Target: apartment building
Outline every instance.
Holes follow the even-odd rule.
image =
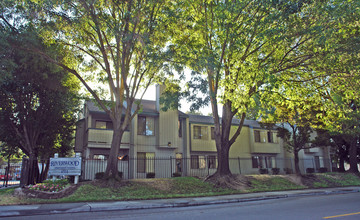
[[[156,101],[146,100],[141,100],[142,110],[133,120],[123,136],[118,157],[119,161],[119,170],[123,172],[124,178],[145,178],[147,173],[155,173],[155,177],[169,177],[174,173],[179,173],[186,176],[201,176],[208,175],[216,171],[217,163],[216,156],[217,156],[213,130],[214,126],[213,118],[209,116],[186,114],[178,110],[161,111],[159,101],[163,87],[157,86]],[[292,155],[284,149],[282,140],[278,137],[275,128],[269,129],[262,127],[259,122],[246,119],[240,135],[230,150],[230,168],[233,173],[247,174],[258,173],[260,168],[280,168],[282,172],[284,168],[292,169]],[[93,101],[86,101],[84,106],[83,117],[77,124],[75,151],[82,154],[85,167],[93,167],[92,171],[87,171],[85,179],[94,179],[94,173],[105,170],[106,160],[109,155],[113,131],[110,118]],[[327,166],[324,161],[329,158],[328,150],[320,149],[302,152],[301,157],[309,159],[309,162],[303,164],[302,169],[304,173],[306,168],[312,166],[323,167]],[[232,129],[234,133],[241,120],[234,118]],[[98,165],[99,161],[103,161],[101,167],[93,168]]]

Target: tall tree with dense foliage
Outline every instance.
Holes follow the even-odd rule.
[[[73,134],[76,117],[75,112],[79,104],[76,96],[76,92],[79,88],[76,78],[72,77],[54,64],[48,63],[45,59],[10,45],[20,45],[24,46],[31,41],[31,45],[37,44],[36,47],[53,54],[58,52],[42,44],[33,32],[28,34],[25,30],[17,30],[13,27],[9,28],[8,24],[1,23],[2,25],[1,36],[3,45],[0,50],[0,54],[6,61],[6,65],[1,65],[1,71],[3,74],[0,80],[0,140],[10,146],[19,147],[29,158],[29,179],[27,183],[31,184],[42,181],[39,175],[38,162],[39,153],[47,151],[51,152],[54,147],[64,141],[63,136],[69,135]]]
[[[360,83],[360,64],[359,60],[360,42],[360,26],[357,24],[360,17],[360,1],[331,1],[326,4],[331,7],[324,11],[324,14],[330,18],[328,22],[334,25],[328,28],[320,39],[324,42],[323,46],[312,48],[321,55],[314,57],[309,74],[298,73],[286,75],[283,81],[292,86],[291,90],[282,89],[277,91],[276,95],[268,99],[267,105],[292,102],[291,106],[296,106],[303,110],[316,109],[315,114],[309,114],[308,122],[312,128],[319,127],[328,131],[331,139],[331,143],[338,145],[341,160],[340,165],[342,170],[345,155],[349,154],[350,171],[354,172],[358,172],[357,165],[359,161],[358,157],[359,125],[359,105],[358,101],[360,97],[359,89]]]
[[[168,37],[166,33],[168,15],[166,14],[168,1],[154,0],[133,0],[127,1],[107,0],[93,1],[79,0],[75,1],[71,0],[55,1],[32,1],[25,7],[36,9],[29,14],[29,18],[40,31],[45,41],[56,44],[69,52],[68,60],[59,60],[54,57],[34,48],[30,48],[45,57],[48,61],[56,64],[77,77],[91,94],[98,105],[110,118],[113,124],[113,134],[110,152],[105,173],[105,178],[113,177],[118,178],[118,155],[123,134],[131,121],[142,108],[136,97],[142,98],[149,85],[157,81],[161,75],[161,69],[164,64],[164,50]],[[91,86],[92,79],[106,86],[106,90]],[[133,109],[135,102],[137,107]]]
[[[322,23],[321,10],[325,10],[326,4],[321,2],[295,1],[273,1],[251,0],[247,1],[180,1],[176,4],[179,8],[178,28],[174,29],[174,34],[172,45],[168,47],[177,54],[179,59],[186,63],[195,73],[204,74],[207,79],[202,81],[202,86],[206,81],[215,125],[215,139],[218,156],[218,167],[214,177],[231,175],[229,167],[229,150],[241,131],[248,109],[253,108],[256,104],[254,100],[255,96],[264,101],[261,95],[267,91],[275,91],[289,88],[288,84],[283,84],[284,76],[302,72],[304,76],[309,76],[312,71],[303,71],[312,64],[312,60],[319,53],[311,49],[322,45],[320,38],[322,32],[333,24],[327,23]],[[231,134],[232,120],[235,116],[240,119],[240,123],[235,132]],[[222,117],[220,117],[218,104],[222,104]]]

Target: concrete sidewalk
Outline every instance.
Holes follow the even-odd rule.
[[[41,214],[46,215],[50,214],[63,213],[91,212],[102,211],[113,211],[128,210],[143,209],[162,208],[181,207],[219,204],[243,202],[276,199],[305,196],[324,195],[335,194],[358,193],[360,192],[360,187],[356,186],[354,187],[347,187],[335,188],[319,189],[299,190],[287,191],[267,192],[243,194],[230,195],[206,197],[186,198],[169,199],[147,200],[123,201],[101,202],[64,203],[50,204],[24,205],[0,206],[0,217],[37,215]]]

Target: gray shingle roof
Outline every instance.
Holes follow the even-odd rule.
[[[143,100],[142,99],[141,104],[143,108],[142,112],[145,113],[153,113],[158,114],[158,112],[156,109],[156,101],[150,100]],[[86,105],[90,112],[95,113],[97,112],[98,113],[104,112],[100,106],[92,100],[87,100],[85,104]],[[132,109],[134,110],[138,107],[136,106],[138,105],[134,104]]]
[[[190,123],[209,124],[214,124],[214,120],[212,116],[195,115],[189,114],[189,119]],[[264,129],[258,121],[254,120],[246,120],[245,118],[244,125],[245,126],[246,126],[254,128],[259,128]],[[238,125],[240,124],[240,120],[235,118],[233,118],[232,121],[232,125]]]

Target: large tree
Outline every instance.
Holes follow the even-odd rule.
[[[132,0],[128,1],[106,0],[79,0],[75,1],[71,0],[55,1],[47,1],[32,1],[37,3],[29,3],[24,7],[35,10],[30,12],[28,18],[40,30],[44,40],[51,44],[54,43],[69,52],[67,62],[59,59],[34,48],[28,48],[46,58],[50,62],[55,63],[78,78],[93,97],[96,102],[110,118],[113,124],[113,135],[109,157],[105,174],[105,178],[113,177],[118,178],[118,154],[124,132],[131,121],[142,108],[136,98],[141,99],[149,86],[159,78],[164,61],[163,53],[167,40],[166,30],[167,26],[167,9],[168,1],[154,0]],[[107,90],[101,89],[98,85],[92,86],[91,81],[95,81],[106,86]],[[136,109],[132,108],[137,101]]]
[[[332,24],[324,22],[321,12],[330,8],[326,3],[302,1],[275,1],[250,0],[246,1],[182,1],[178,3],[180,16],[177,18],[180,22],[175,30],[172,44],[169,48],[179,55],[178,59],[186,63],[195,73],[204,74],[206,78],[200,85],[207,83],[209,95],[215,126],[215,139],[218,157],[218,167],[214,177],[231,175],[228,162],[230,148],[240,134],[248,109],[255,107],[254,96],[264,101],[261,96],[263,91],[272,91],[288,89],[290,85],[283,85],[284,75],[293,75],[300,72],[305,76],[309,76],[312,71],[303,71],[310,66],[314,57],[320,54],[312,48],[319,48],[322,44],[320,37]],[[240,123],[235,132],[231,135],[232,121],[234,117],[241,119]],[[222,117],[220,117],[218,104],[222,103]]]
[[[42,181],[39,175],[38,164],[37,160],[40,152],[51,152],[56,145],[61,143],[65,140],[64,136],[69,136],[73,134],[76,117],[75,112],[78,107],[78,100],[76,96],[76,91],[78,88],[76,78],[72,77],[60,68],[53,64],[49,63],[43,58],[32,54],[11,45],[27,45],[31,40],[31,45],[35,45],[45,51],[52,54],[57,53],[57,51],[42,44],[37,37],[33,33],[27,34],[26,30],[17,30],[9,28],[8,24],[3,23],[1,40],[3,44],[0,50],[0,53],[5,62],[1,67],[2,76],[0,80],[0,140],[10,146],[19,147],[29,158],[30,175],[27,184],[31,184]]]

